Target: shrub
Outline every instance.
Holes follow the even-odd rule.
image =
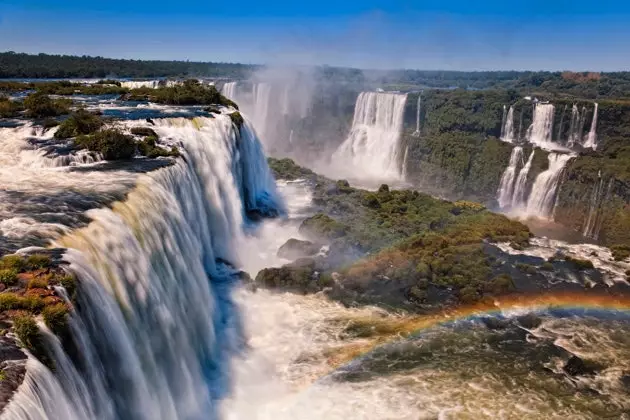
[[[21,256],[14,254],[10,255],[6,255],[0,259],[0,268],[5,269],[13,269],[18,271],[18,272],[23,270],[25,266],[25,261]]]
[[[28,287],[28,289],[46,289],[48,286],[48,280],[45,278],[34,278],[29,282]]]
[[[371,208],[376,209],[381,207],[380,203],[377,195],[373,193],[366,193],[363,198],[363,204],[368,207]]]
[[[55,133],[54,137],[60,139],[64,139],[93,133],[99,130],[102,126],[103,122],[100,116],[94,114],[84,109],[79,109],[59,125],[59,127]]]
[[[67,293],[68,293],[68,296],[72,299],[75,294],[77,287],[76,281],[75,277],[71,276],[65,276],[60,279],[60,284],[65,288]]]
[[[12,310],[19,309],[21,304],[21,297],[14,293],[10,293],[4,292],[6,293],[0,293],[0,311]]]
[[[501,274],[491,280],[489,284],[486,287],[487,290],[494,294],[501,294],[509,292],[514,290],[515,288],[514,282],[510,276],[506,274]]]
[[[14,330],[22,345],[41,361],[50,368],[53,368],[52,363],[47,354],[44,344],[43,338],[39,329],[34,319],[28,315],[18,315],[13,320],[13,324]]]
[[[148,136],[142,141],[138,143],[138,151],[140,155],[146,156],[150,158],[165,157],[179,157],[180,153],[178,149],[173,145],[170,150],[165,149],[161,147],[157,146],[157,137],[152,136]]]
[[[27,112],[27,116],[33,118],[38,118],[53,117],[69,113],[72,101],[64,99],[54,100],[44,93],[38,91],[28,96],[24,101],[24,106]]]
[[[46,255],[40,254],[34,254],[27,257],[26,262],[26,267],[31,270],[48,268],[52,266],[52,261],[50,257]]]
[[[0,97],[0,118],[10,118],[18,116],[19,112],[23,110],[23,106],[21,102],[12,101],[4,97]]]
[[[567,262],[571,263],[579,270],[584,270],[593,269],[594,267],[593,263],[589,260],[585,260],[568,256],[566,256],[565,259]]]
[[[81,135],[74,140],[75,147],[87,149],[91,151],[101,153],[106,160],[119,160],[130,159],[134,154],[136,150],[136,144],[132,136],[126,135],[120,131],[114,129],[100,131],[91,135]]]
[[[244,123],[244,119],[240,113],[241,112],[236,111],[229,114],[229,116],[233,123],[234,124],[240,129]]]
[[[0,269],[0,283],[1,283],[7,286],[11,286],[17,283],[18,278],[17,274],[19,273],[14,269]]]
[[[135,127],[131,128],[131,133],[134,135],[147,137],[149,136],[153,137],[157,139],[159,137],[156,132],[152,129],[147,127]]]
[[[630,246],[626,245],[615,245],[610,247],[613,257],[616,261],[621,261],[627,259],[630,255]]]
[[[21,298],[20,303],[20,308],[27,310],[31,312],[38,312],[42,310],[45,305],[43,298],[35,295],[28,295]]]
[[[47,327],[57,335],[60,336],[64,335],[67,330],[68,324],[68,315],[69,311],[66,305],[60,303],[54,305],[48,306],[43,310],[42,315],[45,323]]]
[[[59,123],[56,119],[49,117],[50,118],[46,118],[42,123],[43,128],[46,130],[55,127],[59,125]]]
[[[554,267],[552,263],[548,261],[544,263],[543,263],[540,269],[546,271],[553,271],[554,269]]]

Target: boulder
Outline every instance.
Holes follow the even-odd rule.
[[[295,260],[299,258],[310,256],[317,254],[320,248],[321,247],[309,241],[300,240],[292,238],[287,241],[279,248],[277,253],[278,257],[290,260]]]
[[[569,375],[574,376],[578,376],[593,375],[603,368],[596,363],[591,361],[584,360],[579,357],[574,355],[564,364],[563,370]]]

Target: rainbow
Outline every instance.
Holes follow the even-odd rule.
[[[462,321],[467,321],[490,317],[500,317],[504,318],[529,313],[544,313],[554,316],[569,314],[602,318],[630,318],[630,295],[615,295],[603,292],[568,292],[564,291],[538,295],[510,295],[486,300],[470,305],[466,305],[445,309],[438,312],[388,321],[387,333],[378,335],[371,341],[359,344],[350,344],[343,349],[339,349],[328,359],[328,363],[335,369],[357,360],[369,353],[376,348],[401,339],[412,337],[434,327],[452,324]]]

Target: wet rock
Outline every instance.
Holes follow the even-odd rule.
[[[527,315],[520,316],[517,318],[517,322],[524,328],[531,330],[536,328],[540,326],[542,322],[541,318],[534,314],[525,314]]]
[[[0,374],[2,378],[0,381],[0,412],[6,406],[15,392],[22,382],[26,371],[26,364],[27,356],[18,347],[14,340],[8,337],[4,336],[0,338]]]
[[[574,355],[564,364],[563,370],[568,374],[572,376],[580,376],[593,375],[603,368],[601,366],[594,362],[582,359]]]
[[[626,389],[630,390],[630,372],[624,372],[624,373],[620,378],[620,380],[622,384]]]
[[[485,317],[487,318],[482,318],[482,321],[487,328],[491,330],[500,330],[508,328],[510,324],[509,320],[493,317]]]
[[[277,253],[278,257],[290,260],[294,260],[300,258],[314,255],[318,253],[320,248],[321,247],[309,241],[305,241],[291,238],[280,247]]]
[[[222,113],[220,107],[219,107],[215,105],[211,105],[203,109],[205,111],[212,114],[220,114]]]

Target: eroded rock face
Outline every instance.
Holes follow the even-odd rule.
[[[309,241],[300,240],[292,238],[286,242],[279,248],[277,253],[278,257],[283,258],[289,260],[294,260],[299,258],[311,256],[317,254],[320,248],[321,247]]]
[[[14,393],[21,384],[24,378],[26,371],[26,366],[27,356],[17,345],[13,339],[3,335],[0,339],[0,374],[1,378],[0,383],[0,412],[2,412],[11,399]]]
[[[595,363],[590,361],[584,360],[576,356],[572,356],[566,363],[563,369],[566,373],[572,376],[578,376],[593,375],[603,368]]]

